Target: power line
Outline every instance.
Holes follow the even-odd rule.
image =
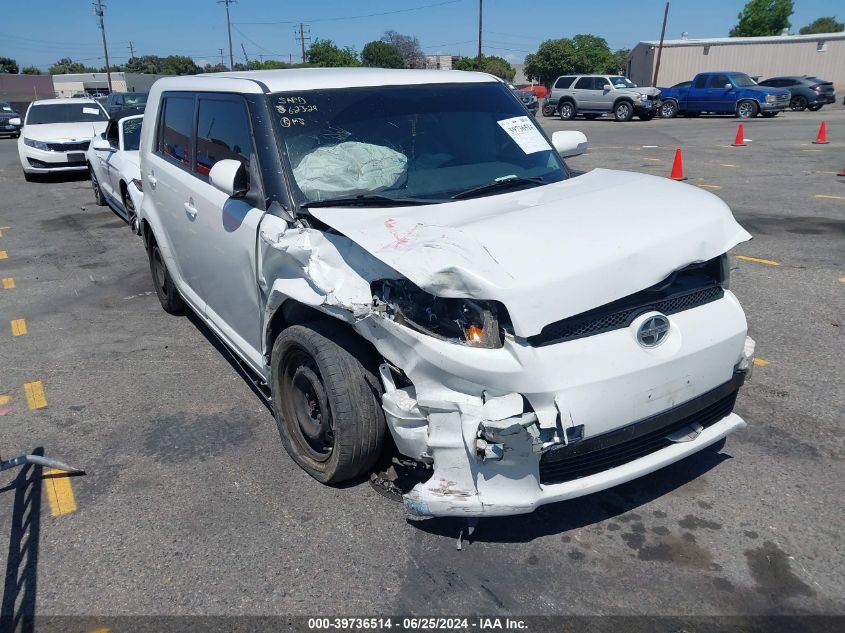
[[[225,6],[227,24],[228,38],[229,52],[230,66],[230,70],[234,70],[234,64],[232,43],[231,28],[231,24],[229,8],[230,4],[236,3],[236,0],[217,0],[217,4],[224,4]]]
[[[375,13],[323,18],[317,18],[303,21],[308,23],[317,22],[337,21],[346,20],[359,19],[404,13],[409,12],[427,9],[464,2],[466,0],[444,0],[444,1],[436,3],[403,9]],[[258,22],[240,22],[235,24],[248,25],[267,25],[290,24],[297,24],[297,21],[262,21]]]

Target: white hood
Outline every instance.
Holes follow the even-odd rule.
[[[94,136],[105,131],[107,121],[93,122],[55,123],[50,124],[28,125],[24,127],[23,135],[28,138],[41,141],[91,140]]]
[[[654,285],[685,265],[714,258],[751,237],[735,220],[730,210],[718,197],[695,187],[662,178],[629,172],[596,169],[582,176],[551,185],[453,203],[396,208],[314,208],[309,211],[428,292],[443,297],[469,297],[501,301],[508,310],[517,336],[536,335],[546,324],[575,315]]]

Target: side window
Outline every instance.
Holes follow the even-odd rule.
[[[694,88],[704,88],[706,83],[707,77],[707,75],[701,75],[696,78],[696,79],[694,83]]]
[[[248,168],[253,146],[248,116],[245,105],[241,100],[205,98],[200,96],[197,125],[196,172],[200,175],[208,177],[213,164],[224,159],[232,159],[240,161]]]
[[[725,84],[731,83],[727,75],[721,74],[715,74],[711,76],[710,87],[713,88],[724,88]]]
[[[591,77],[580,77],[574,86],[574,89],[585,89],[589,90],[593,89],[594,85],[593,78]]]
[[[163,99],[161,120],[157,144],[157,153],[189,169],[191,165],[191,140],[194,110],[194,96],[168,96]]]
[[[553,87],[557,89],[562,89],[569,88],[574,80],[574,76],[565,76],[558,78],[558,79]]]
[[[594,80],[594,90],[604,90],[605,86],[612,88],[610,82],[604,77],[595,77]]]

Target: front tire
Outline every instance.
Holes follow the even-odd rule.
[[[679,111],[677,102],[671,100],[661,103],[660,113],[663,118],[671,119],[677,116]]]
[[[568,101],[564,101],[560,106],[559,111],[559,115],[561,120],[568,121],[574,119],[577,113],[574,103]]]
[[[758,112],[758,104],[753,101],[746,100],[740,102],[737,106],[736,115],[738,118],[745,119],[751,119],[755,118]]]
[[[125,185],[121,187],[123,205],[127,215],[127,219],[131,229],[136,235],[140,234],[140,224],[138,220],[137,211],[134,206],[134,203]]]
[[[801,95],[797,95],[792,97],[790,103],[790,109],[794,111],[802,111],[808,108],[808,102],[807,98]]]
[[[621,101],[614,106],[614,116],[616,121],[621,122],[627,122],[633,117],[634,113],[633,105],[627,101]]]
[[[548,117],[550,117],[554,115],[555,110],[553,106],[551,105],[544,105],[542,108],[542,112],[543,116]]]
[[[380,400],[380,382],[374,370],[377,361],[371,351],[339,322],[328,320],[287,327],[276,340],[271,355],[271,384],[276,420],[284,447],[295,462],[315,479],[325,484],[335,484],[357,477],[370,469],[382,453],[386,426]]]
[[[162,307],[168,314],[179,315],[184,314],[186,306],[167,268],[159,247],[152,235],[148,247],[148,253],[152,277],[156,293]]]
[[[97,206],[106,206],[107,202],[105,197],[101,189],[100,185],[93,168],[89,166],[89,173],[95,198],[95,202]]]

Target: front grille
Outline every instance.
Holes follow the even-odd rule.
[[[722,274],[718,257],[703,264],[694,265],[678,271],[655,286],[592,310],[546,325],[539,334],[526,338],[530,346],[539,347],[564,342],[628,327],[637,316],[648,311],[656,311],[668,315],[691,309],[722,298],[725,292],[720,284]]]
[[[28,157],[28,161],[33,168],[44,169],[75,167],[83,167],[87,166],[86,160],[82,160],[62,162],[47,162]]]
[[[81,151],[87,151],[90,143],[89,139],[84,141],[68,142],[57,142],[47,143],[49,150],[58,152]]]
[[[728,383],[689,402],[657,415],[608,433],[557,449],[549,451],[542,455],[540,463],[540,484],[562,483],[608,470],[635,460],[674,444],[666,437],[696,422],[706,428],[721,420],[732,412],[742,378],[736,378]]]

